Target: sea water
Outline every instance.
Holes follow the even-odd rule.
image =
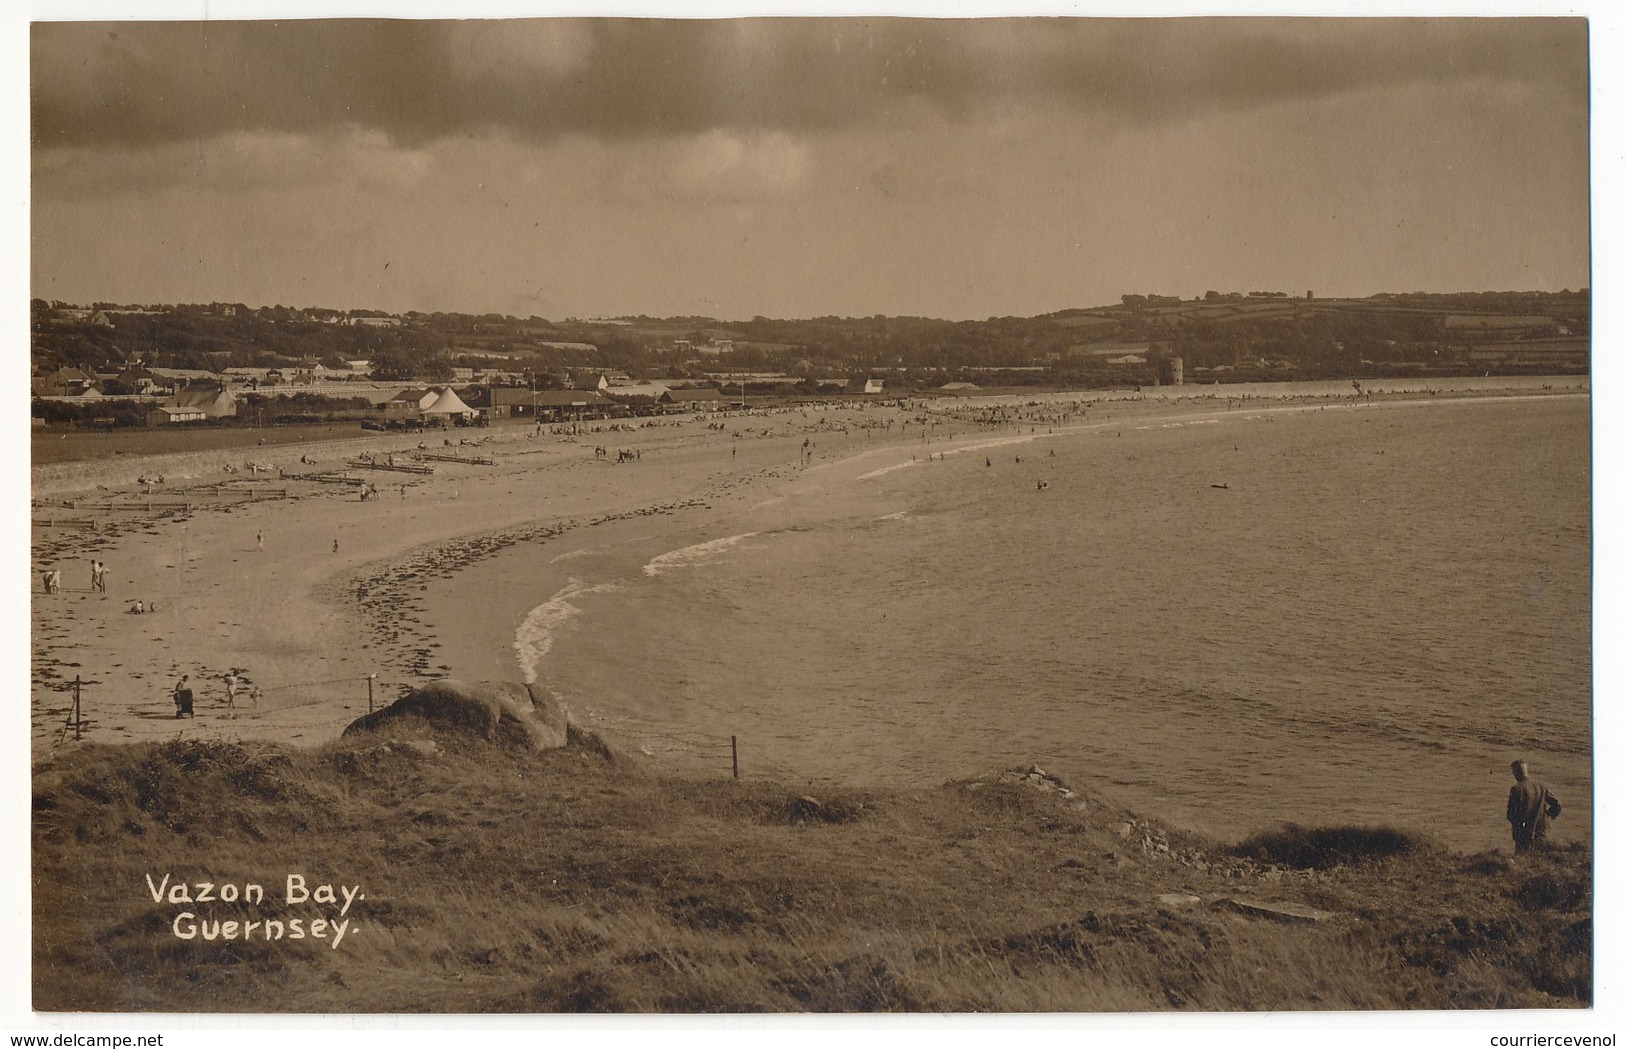
[[[808,470],[780,496],[660,550],[571,552],[569,585],[538,607],[519,630],[520,666],[583,720],[677,768],[725,776],[736,737],[743,776],[772,776],[793,786],[921,786],[1031,763],[1165,821],[1235,839],[1279,822],[1397,824],[1463,849],[1503,844],[1508,761],[1527,756],[1566,806],[1559,836],[1589,837],[1592,744],[1589,399],[1573,395],[1304,406],[1257,404],[1063,428],[1029,427],[880,452]]]

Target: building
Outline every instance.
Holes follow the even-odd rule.
[[[218,418],[234,416],[238,413],[235,396],[227,386],[213,382],[193,382],[180,389],[164,402],[163,407],[198,409],[208,418]]]
[[[141,395],[151,395],[168,391],[171,386],[146,368],[138,364],[133,364],[127,366],[111,380],[126,390]]]
[[[156,407],[146,414],[146,424],[149,428],[175,424],[204,422],[209,417],[201,408],[191,407],[181,407],[165,405]]]
[[[541,391],[535,391],[527,387],[488,387],[468,401],[471,407],[484,413],[491,419],[512,418],[535,418],[538,413],[538,397]]]
[[[650,383],[638,383],[634,385],[602,387],[598,392],[612,401],[634,410],[647,410],[660,408],[673,402],[671,392],[666,386]]]
[[[576,420],[606,415],[613,404],[597,390],[549,390],[534,392],[538,420]]]
[[[78,397],[95,388],[96,376],[87,370],[68,367],[61,367],[52,372],[36,376],[31,383],[33,395],[47,397]]]
[[[689,389],[673,389],[668,391],[670,405],[676,410],[704,411],[721,409],[726,406],[726,400],[721,391],[713,388],[706,387]]]
[[[862,390],[863,394],[879,394],[884,393],[884,380],[874,378],[870,378],[865,380],[864,386]]]
[[[404,389],[383,403],[386,416],[390,418],[401,418],[420,419],[424,409],[434,403],[438,396],[436,391],[426,388]]]
[[[1505,342],[1491,342],[1472,345],[1467,348],[1465,356],[1468,363],[1476,367],[1507,367],[1522,370],[1549,370],[1561,373],[1589,370],[1590,364],[1590,339],[1586,336]]]

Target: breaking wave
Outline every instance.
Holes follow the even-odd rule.
[[[540,663],[551,648],[556,632],[563,624],[581,612],[573,600],[583,595],[609,593],[619,589],[618,584],[608,582],[590,586],[572,578],[569,583],[548,601],[532,609],[516,632],[513,645],[526,684],[535,684]]]
[[[685,547],[659,555],[643,566],[645,576],[656,577],[672,569],[710,562],[737,544],[758,534],[754,531]]]

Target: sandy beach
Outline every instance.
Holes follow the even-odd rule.
[[[892,407],[851,405],[595,424],[571,437],[520,424],[451,432],[454,438],[368,434],[330,443],[256,450],[269,472],[222,474],[226,453],[49,466],[33,471],[31,727],[35,762],[63,752],[75,735],[64,731],[75,677],[81,681],[82,738],[106,743],[187,738],[269,739],[309,745],[332,738],[368,708],[369,674],[376,705],[432,677],[519,678],[510,639],[521,615],[549,595],[486,581],[474,589],[449,582],[461,569],[516,543],[547,544],[566,555],[590,528],[596,544],[663,534],[703,534],[708,521],[777,496],[809,468],[878,469],[971,445],[999,432]],[[365,452],[406,462],[421,440],[434,452],[489,456],[492,466],[433,461],[432,476],[366,471],[379,496],[362,502],[355,487],[300,479]],[[1097,401],[1065,426],[1087,428],[1133,419],[1228,410],[1238,396],[1187,391]],[[92,511],[100,530],[47,522],[88,516],[62,504],[145,498],[194,501],[191,510]],[[967,417],[994,402],[1040,418],[1077,401],[1074,394],[937,402]],[[1278,407],[1357,403],[1349,395],[1282,390]],[[170,692],[188,674],[197,699],[196,717],[176,720]],[[1541,391],[1541,384],[1502,380],[1478,390],[1465,380],[1462,396]],[[39,572],[54,565],[62,570],[62,592],[43,594]],[[109,565],[107,594],[91,591],[92,558]],[[234,671],[244,679],[234,706],[228,706],[224,676]],[[160,474],[167,483],[143,488],[132,481]],[[157,610],[132,614],[137,600]]]

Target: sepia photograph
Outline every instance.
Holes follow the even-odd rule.
[[[1594,905],[1600,843],[1594,652],[1592,22],[1581,13],[1457,16],[974,14],[462,17],[449,5],[410,16],[33,15],[25,24],[29,497],[25,1013],[59,1031],[96,1016],[847,1015],[1461,1017],[1490,1033],[1599,1034]]]

